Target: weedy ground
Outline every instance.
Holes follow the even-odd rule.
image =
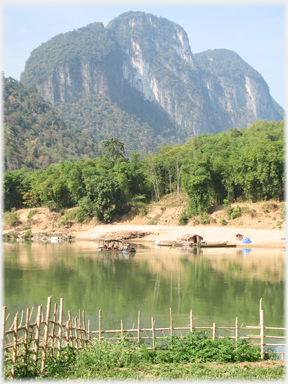
[[[27,355],[25,359],[19,360],[15,366],[12,375],[12,366],[10,362],[4,365],[4,379],[17,379],[26,378],[57,380],[77,380],[86,381],[90,380],[113,379],[122,380],[126,379],[141,380],[177,379],[186,380],[198,379],[207,380],[285,380],[285,363],[281,361],[273,361],[273,350],[268,351],[265,361],[261,361],[261,354],[258,346],[250,346],[246,340],[237,343],[233,340],[223,339],[210,340],[203,332],[194,332],[183,339],[167,337],[158,342],[154,351],[147,349],[147,345],[143,343],[136,349],[134,343],[126,339],[112,343],[103,341],[93,340],[90,346],[81,350],[75,350],[71,348],[64,349],[59,357],[48,357],[44,372],[40,373],[40,361],[33,364],[32,353]]]

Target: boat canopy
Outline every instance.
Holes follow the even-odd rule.
[[[177,238],[178,241],[183,241],[196,243],[200,242],[204,240],[204,237],[198,234],[186,234]]]

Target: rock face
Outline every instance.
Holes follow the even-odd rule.
[[[182,27],[166,19],[139,12],[128,12],[111,21],[105,29],[102,23],[95,23],[69,33],[56,36],[33,51],[26,64],[21,80],[26,85],[35,84],[41,95],[53,104],[68,103],[74,98],[102,94],[126,110],[143,119],[139,105],[131,105],[131,99],[136,100],[133,94],[137,95],[137,99],[168,115],[171,120],[184,128],[186,137],[206,132],[215,133],[235,127],[246,127],[257,120],[273,120],[278,121],[284,119],[284,110],[272,99],[267,85],[262,76],[233,52],[228,50],[211,50],[197,54],[192,54],[187,35]]]

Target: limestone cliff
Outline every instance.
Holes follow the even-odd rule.
[[[55,37],[32,52],[21,78],[24,84],[35,84],[41,95],[55,105],[71,103],[72,99],[98,95],[103,95],[137,117],[143,122],[147,122],[161,141],[165,137],[179,137],[182,141],[187,137],[205,132],[214,133],[234,127],[245,127],[260,119],[280,121],[284,118],[284,111],[271,97],[268,86],[260,74],[245,62],[234,52],[227,50],[218,50],[208,51],[197,54],[192,53],[187,35],[183,28],[169,20],[141,12],[128,12],[111,21],[105,29],[102,23],[95,23],[83,28]]]

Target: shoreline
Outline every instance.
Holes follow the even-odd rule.
[[[203,237],[207,243],[215,243],[227,241],[227,244],[236,244],[237,247],[246,248],[281,248],[285,249],[286,245],[286,241],[285,230],[272,230],[250,229],[231,227],[227,228],[223,227],[201,226],[174,226],[152,225],[133,225],[112,224],[98,225],[90,229],[77,231],[72,238],[77,241],[85,240],[96,241],[102,238],[112,238],[122,240],[128,240],[133,243],[153,243],[160,240],[165,241],[176,242],[179,237],[185,234],[197,234]],[[240,234],[244,237],[248,237],[252,242],[248,244],[242,244],[242,241],[236,238],[236,234]]]

